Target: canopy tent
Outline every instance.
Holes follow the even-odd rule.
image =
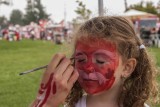
[[[143,19],[146,18],[158,18],[157,15],[156,15],[149,13],[145,12],[132,9],[129,10],[121,14],[121,16],[123,16],[131,19],[132,20],[142,19],[143,17]]]

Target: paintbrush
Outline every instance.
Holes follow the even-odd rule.
[[[41,69],[47,68],[48,65],[43,65],[45,66],[38,67],[24,72],[19,73],[19,75],[23,75],[26,74],[37,71]],[[73,62],[71,64],[73,65],[75,58],[73,57],[69,59]]]

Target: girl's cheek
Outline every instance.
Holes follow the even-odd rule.
[[[85,62],[75,62],[75,67],[81,69],[85,69],[89,64]]]
[[[115,66],[111,64],[106,64],[108,65],[99,66],[95,66],[95,70],[98,72],[102,73],[102,74],[106,76],[104,77],[107,77],[111,74],[113,74],[115,70]]]
[[[81,64],[77,62],[75,64],[75,68],[78,69],[83,69],[84,68],[84,64]]]
[[[107,71],[107,73],[105,75],[106,78],[109,79],[113,77],[114,76],[114,72],[115,70],[109,68]]]

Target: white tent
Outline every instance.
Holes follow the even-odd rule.
[[[132,19],[136,19],[147,18],[157,18],[157,16],[153,14],[145,12],[132,9],[129,10],[121,14],[121,16],[127,17]]]

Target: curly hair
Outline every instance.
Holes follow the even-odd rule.
[[[101,17],[96,17],[89,20],[83,24],[82,24],[78,30],[75,34],[76,37],[75,42],[82,39],[82,37],[85,38],[99,38],[114,41],[112,42],[116,44],[118,53],[122,56],[122,62],[124,62],[128,59],[130,58],[134,58],[137,60],[137,64],[132,74],[124,81],[122,89],[122,92],[119,97],[118,104],[122,104],[123,106],[124,107],[144,107],[144,103],[151,98],[154,98],[155,94],[156,96],[157,90],[155,78],[155,74],[156,72],[154,64],[152,63],[147,51],[147,49],[139,49],[139,46],[143,43],[141,39],[137,36],[135,32],[132,24],[131,21],[123,17],[117,16],[103,16]],[[70,94],[69,95],[66,100],[68,106],[70,107],[74,107],[75,103],[81,98],[84,92],[83,91],[78,82],[73,86],[73,87]]]

